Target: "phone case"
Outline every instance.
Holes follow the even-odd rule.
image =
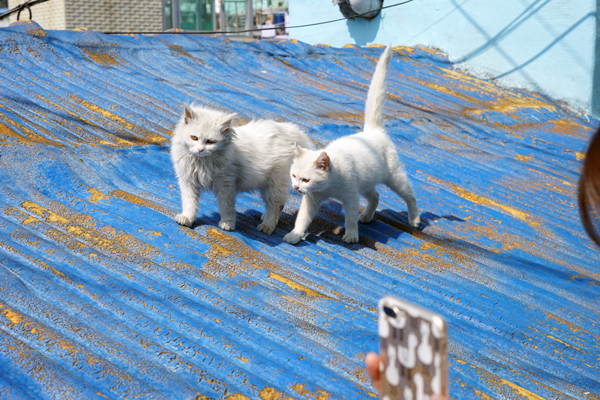
[[[380,396],[382,400],[424,400],[433,399],[435,395],[448,396],[447,337],[447,330],[445,322],[442,317],[437,314],[399,299],[393,296],[387,296],[379,300],[379,317],[381,390]]]

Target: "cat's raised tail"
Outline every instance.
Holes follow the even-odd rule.
[[[365,108],[365,129],[370,128],[383,128],[383,108],[386,95],[386,80],[389,63],[392,57],[392,53],[391,44],[386,47],[379,60],[375,70],[368,93]]]

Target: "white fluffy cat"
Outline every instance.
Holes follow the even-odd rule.
[[[295,142],[312,149],[312,141],[293,123],[280,123],[268,120],[253,121],[243,126],[234,128],[230,125],[236,114],[228,114],[200,107],[185,105],[184,113],[174,132],[171,143],[171,155],[181,191],[182,205],[182,212],[174,218],[181,225],[190,227],[196,218],[199,196],[203,191],[210,190],[216,194],[221,218],[219,228],[226,230],[235,230],[235,205],[236,193],[241,192],[259,191],[264,201],[266,209],[258,230],[270,235],[276,227],[289,192],[289,170],[294,154]]]
[[[286,243],[296,244],[303,238],[305,231],[316,214],[321,203],[330,197],[342,201],[345,215],[345,234],[342,239],[348,243],[355,243],[359,239],[358,222],[367,223],[373,219],[379,200],[379,194],[375,187],[379,184],[386,184],[407,203],[410,226],[417,227],[420,221],[419,211],[413,190],[400,163],[395,146],[385,131],[383,124],[383,106],[386,95],[385,82],[392,51],[389,45],[383,53],[378,63],[368,92],[365,110],[365,126],[363,132],[338,139],[322,150],[312,150],[304,148],[299,144],[296,148],[296,156],[290,171],[294,188],[303,196],[294,229],[283,238]],[[368,202],[366,207],[359,217],[359,195],[364,196]]]

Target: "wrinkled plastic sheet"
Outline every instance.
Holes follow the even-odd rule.
[[[417,229],[408,228],[405,203],[383,186],[375,222],[360,226],[360,242],[351,246],[342,242],[343,210],[337,202],[325,202],[306,239],[295,247],[281,240],[292,229],[300,198],[292,194],[277,230],[269,237],[256,230],[264,206],[256,193],[237,196],[237,231],[222,232],[214,196],[203,197],[194,229],[179,227],[172,219],[179,212],[180,196],[169,156],[169,136],[186,102],[238,113],[237,125],[259,118],[296,122],[320,145],[362,129],[365,94],[382,48],[310,46],[296,41],[239,43],[220,36],[108,36],[89,31],[44,31],[34,23],[22,22],[0,30],[0,398],[80,398],[367,399],[376,396],[362,364],[366,353],[378,350],[376,303],[382,295],[393,294],[442,314],[449,322],[450,390],[454,399],[600,399],[600,272],[598,252],[580,227],[576,198],[577,181],[586,145],[599,121],[531,92],[503,88],[454,69],[444,56],[425,48],[394,48],[384,120],[417,194],[423,224]]]

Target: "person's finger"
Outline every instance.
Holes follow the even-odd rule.
[[[379,368],[380,358],[378,354],[372,352],[367,354],[365,362],[369,374],[378,392],[380,391],[380,384],[381,386],[380,377],[380,372]]]

